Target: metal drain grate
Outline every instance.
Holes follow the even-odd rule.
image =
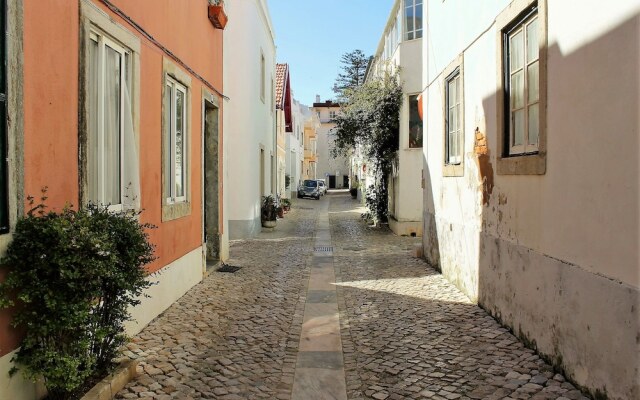
[[[241,269],[241,267],[234,266],[226,264],[222,264],[222,266],[216,270],[217,272],[234,273]]]
[[[314,251],[319,252],[331,252],[333,251],[333,247],[331,246],[316,246],[314,249]]]

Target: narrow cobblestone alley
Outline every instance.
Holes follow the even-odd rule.
[[[213,272],[135,337],[125,353],[128,357],[140,359],[140,376],[120,393],[117,398],[180,399],[406,399],[582,399],[586,397],[480,308],[473,304],[452,285],[423,261],[411,256],[411,247],[421,239],[395,236],[386,230],[366,227],[359,216],[361,211],[347,193],[337,192],[324,197],[321,201],[299,200],[273,232],[263,233],[254,240],[239,241],[232,243],[230,264],[241,267],[235,274]]]

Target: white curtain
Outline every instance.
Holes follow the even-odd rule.
[[[121,203],[121,186],[120,182],[121,172],[121,154],[120,150],[121,146],[121,110],[122,102],[121,71],[123,60],[122,54],[105,45],[105,65],[104,100],[103,164],[104,171],[102,175],[104,191],[101,200],[107,204],[116,205]]]
[[[132,106],[130,98],[130,91],[127,83],[125,80],[124,91],[124,119],[123,123],[124,129],[124,149],[123,153],[124,159],[124,167],[122,176],[124,185],[123,208],[140,210],[140,186],[138,146],[134,129],[132,110]]]

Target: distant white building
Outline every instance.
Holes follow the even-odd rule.
[[[304,128],[306,120],[310,117],[308,111],[308,107],[301,104],[294,98],[292,104],[292,131],[286,136],[286,152],[287,156],[286,163],[286,173],[289,178],[288,194],[290,198],[296,198],[298,185],[303,178],[302,175],[304,168]]]
[[[275,138],[275,48],[273,28],[266,0],[230,1],[225,3],[230,22],[227,26],[224,35],[224,83],[225,93],[230,99],[223,110],[225,165],[224,209],[225,227],[231,239],[252,237],[261,230],[260,210],[261,196],[276,193],[276,162],[277,152]]]
[[[312,112],[315,113],[321,125],[317,130],[317,158],[316,173],[317,179],[325,179],[329,189],[349,188],[350,163],[348,159],[344,157],[333,158],[331,155],[334,140],[332,130],[335,126],[333,120],[340,110],[339,104],[333,102],[329,100],[321,102],[319,96],[316,96],[316,102],[313,103]]]

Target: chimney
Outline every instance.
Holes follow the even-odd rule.
[[[315,101],[316,103],[320,103],[320,95],[316,95],[316,99]]]

